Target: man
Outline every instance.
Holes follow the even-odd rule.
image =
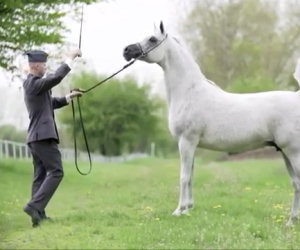
[[[71,99],[83,94],[79,91],[74,91],[64,97],[51,97],[51,89],[60,83],[65,76],[70,72],[72,62],[76,57],[81,55],[80,49],[71,53],[69,58],[58,68],[54,74],[43,77],[46,71],[46,63],[48,54],[42,51],[34,50],[25,53],[28,57],[30,71],[27,78],[23,83],[24,93],[24,98],[30,121],[28,129],[28,133],[27,142],[33,158],[34,172],[32,187],[32,195],[31,199],[23,209],[31,218],[33,227],[38,226],[43,219],[47,219],[45,209],[63,177],[63,171],[60,151],[58,148],[59,138],[55,121],[54,110],[62,107],[68,104]]]

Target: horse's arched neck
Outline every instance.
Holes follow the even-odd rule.
[[[171,38],[168,38],[166,46],[166,54],[163,60],[158,64],[163,68],[165,76],[165,80],[168,98],[169,103],[173,99],[177,99],[179,95],[182,96],[182,92],[202,87],[204,83],[206,78],[202,73],[198,65],[193,58],[187,51],[186,49],[182,47],[179,43]]]

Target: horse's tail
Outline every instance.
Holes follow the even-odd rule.
[[[300,58],[298,58],[297,63],[294,74],[293,75],[296,80],[297,80],[299,86],[300,88]]]

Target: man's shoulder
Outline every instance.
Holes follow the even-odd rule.
[[[34,75],[28,74],[27,77],[23,82],[23,87],[26,88],[32,81],[32,76]]]
[[[23,87],[25,90],[25,92],[28,88],[28,90],[31,89],[31,88],[35,81],[41,78],[41,77],[31,74],[28,74],[26,79],[23,82]]]
[[[24,83],[29,83],[33,81],[42,78],[36,75],[34,75],[30,73],[31,74],[28,74],[26,79],[25,79],[23,83],[26,84]]]

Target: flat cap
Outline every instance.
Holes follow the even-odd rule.
[[[28,57],[28,61],[31,62],[46,62],[47,60],[47,56],[49,55],[45,52],[40,50],[33,50],[31,51],[27,51],[23,54],[26,54]]]

